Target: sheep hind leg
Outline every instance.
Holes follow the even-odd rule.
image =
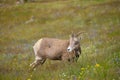
[[[29,70],[33,70],[40,64],[40,60],[36,60],[31,64],[30,65],[31,69]]]
[[[47,59],[37,59],[31,64],[30,65],[32,68],[33,71],[38,65],[42,65],[46,60]]]

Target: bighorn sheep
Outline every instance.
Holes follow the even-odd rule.
[[[80,39],[78,36],[83,32],[79,32],[78,34],[74,34],[72,33],[71,37],[70,35],[70,40],[63,40],[52,38],[42,38],[36,42],[34,46],[33,47],[35,55],[35,61],[31,64],[30,65],[33,69],[40,64],[42,65],[46,60],[46,59],[57,60],[66,60],[70,61],[76,58],[77,59],[79,58],[79,54],[81,54]]]

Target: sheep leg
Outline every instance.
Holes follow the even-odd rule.
[[[35,60],[32,64],[29,65],[32,67],[32,70],[36,68],[40,63],[41,60],[37,60],[39,59]]]
[[[38,59],[36,60],[31,64],[30,65],[32,68],[33,71],[37,66],[41,64],[41,65],[47,60],[45,59],[40,59],[42,60]]]

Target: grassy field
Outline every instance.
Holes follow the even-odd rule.
[[[3,6],[0,6],[0,80],[120,80],[120,24],[120,1],[118,0],[58,0],[60,1],[52,0],[54,1],[47,0],[43,2],[42,0],[32,3],[27,3],[19,5],[11,4],[4,2],[5,0],[4,1],[0,3]],[[59,61],[55,61],[47,60],[44,64],[44,65],[38,67],[35,71],[31,72],[28,71],[29,67],[29,64],[33,62],[34,60],[34,53],[32,49],[32,47],[37,40],[43,37],[50,37],[64,39],[69,39],[69,36],[73,30],[76,33],[80,31],[84,31],[87,33],[82,35],[81,45],[82,49],[82,54],[81,54],[77,63],[67,63]],[[29,21],[32,16],[34,16],[34,17],[33,21],[29,22]]]

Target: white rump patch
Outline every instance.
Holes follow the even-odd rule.
[[[42,40],[43,39],[41,39],[37,41],[33,47],[36,59],[41,59],[38,55],[37,53],[39,50]]]
[[[42,39],[41,39],[37,41],[33,47],[36,51],[37,50],[40,48],[40,45],[42,41]]]

